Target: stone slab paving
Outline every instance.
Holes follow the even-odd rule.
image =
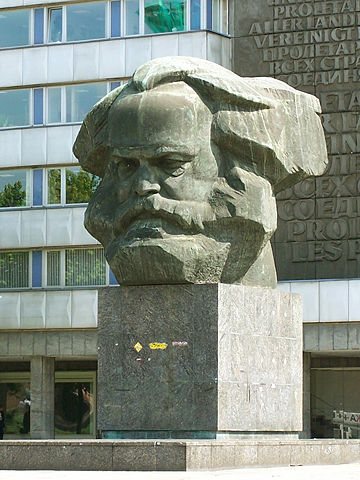
[[[360,463],[355,464],[339,465],[305,466],[262,468],[252,468],[229,470],[206,471],[198,472],[131,472],[85,471],[81,472],[67,471],[10,471],[0,470],[0,479],[13,480],[51,480],[89,480],[135,480],[139,479],[144,480],[206,480],[210,479],[233,480],[243,479],[254,480],[265,480],[269,479],[280,480],[335,480],[339,479],[344,480],[359,480],[360,476]]]

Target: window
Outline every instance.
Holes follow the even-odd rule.
[[[48,12],[48,43],[61,42],[62,40],[62,24],[63,20],[62,13],[62,7],[58,8],[50,8]]]
[[[53,250],[47,251],[47,267],[46,265],[47,278],[46,282],[47,286],[69,286],[73,287],[82,286],[91,286],[106,285],[108,276],[108,268],[105,259],[103,248],[73,248],[75,249],[57,250]]]
[[[47,169],[47,204],[52,205],[58,205],[87,203],[99,184],[100,182],[100,178],[83,170],[79,167],[54,168]]]
[[[118,81],[111,82],[101,82],[71,85],[67,86],[42,88],[4,90],[0,91],[0,128],[4,128],[23,127],[31,125],[38,125],[77,122],[82,122],[84,117],[95,104],[111,90],[122,84]]]
[[[31,89],[17,89],[15,90],[8,90],[0,91],[0,127],[4,127],[25,126],[31,124],[30,111],[30,105]]]
[[[81,122],[85,116],[89,111],[102,97],[106,95],[108,91],[106,83],[95,83],[91,84],[85,84],[69,86],[66,87],[66,122]]]
[[[125,31],[126,35],[139,35],[139,19],[140,9],[139,0],[125,0],[124,3],[125,12],[126,26]]]
[[[17,170],[0,170],[0,208],[7,207],[15,207],[28,206],[30,203],[30,170],[19,169]]]
[[[69,167],[41,169],[28,169],[0,170],[0,208],[11,208],[49,205],[86,204],[100,183],[100,178],[95,175],[86,172],[79,166],[67,166]],[[44,196],[44,186],[46,191]]]
[[[69,249],[65,250],[65,286],[89,286],[104,285],[106,282],[106,266],[104,254],[104,250],[101,248],[92,249]]]
[[[30,428],[30,374],[26,372],[0,372],[0,396],[6,417],[5,439],[18,438],[29,438]]]
[[[228,30],[228,0],[212,0],[212,27],[214,31],[227,34]]]
[[[61,110],[61,87],[52,87],[48,89],[48,108],[47,119],[48,123],[59,123],[62,121]]]
[[[96,429],[95,419],[96,405],[96,371],[79,371],[55,371],[54,408],[55,438],[80,438],[95,437]],[[31,393],[30,372],[0,372],[0,390],[1,406],[5,409],[6,421],[5,439],[9,440],[14,439],[29,438],[30,431]]]
[[[82,437],[94,437],[96,430],[95,419],[96,403],[95,405],[96,393],[96,372],[76,371],[72,372],[56,372],[55,377],[55,403],[54,407],[55,425],[55,437],[58,438],[74,437],[81,434]]]
[[[47,251],[47,286],[58,286],[62,284],[61,279],[60,258],[60,251]]]
[[[29,260],[30,256],[28,251],[23,251],[19,252],[0,252],[0,288],[20,288],[29,287]]]
[[[96,3],[75,4],[67,6],[67,41],[74,41],[105,38],[106,34],[105,29],[106,7],[106,2],[94,2]]]
[[[31,9],[23,9],[21,10],[0,10],[0,48],[30,45],[30,27]]]
[[[168,32],[181,31],[185,30],[185,26],[186,0],[145,0],[145,33],[153,33]]]
[[[53,287],[57,288],[72,287],[94,287],[104,285],[116,285],[117,281],[106,262],[103,248],[99,246],[88,248],[53,249],[22,251],[0,251],[0,289],[15,289]]]
[[[5,10],[0,8],[0,48],[19,47],[27,45],[38,45],[44,43],[75,42],[134,35],[152,34],[190,30],[210,29],[220,33],[227,33],[228,0],[103,0],[52,6],[30,9]]]

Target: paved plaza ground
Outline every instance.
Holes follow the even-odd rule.
[[[238,480],[262,480],[272,479],[277,480],[360,480],[360,463],[356,464],[344,465],[303,466],[289,467],[257,468],[250,468],[233,470],[194,472],[103,472],[85,471],[81,472],[67,471],[8,471],[0,470],[0,480],[7,480],[45,480],[133,480],[137,479],[146,480]]]

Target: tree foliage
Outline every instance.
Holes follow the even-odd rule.
[[[67,169],[66,172],[66,204],[81,203],[87,203],[91,196],[98,186],[100,182],[99,177],[81,170],[77,172]]]
[[[9,183],[10,184],[5,185],[3,190],[0,194],[0,207],[11,207],[26,206],[26,192],[23,186],[21,181],[17,181],[13,184]]]

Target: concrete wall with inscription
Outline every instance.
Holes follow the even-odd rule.
[[[234,70],[242,76],[271,76],[284,81],[296,88],[315,95],[320,99],[323,111],[322,117],[327,141],[330,162],[326,173],[321,177],[307,179],[278,196],[278,230],[273,243],[279,279],[359,278],[360,240],[360,49],[360,0],[242,0],[233,4]],[[304,138],[304,142],[312,140]]]

